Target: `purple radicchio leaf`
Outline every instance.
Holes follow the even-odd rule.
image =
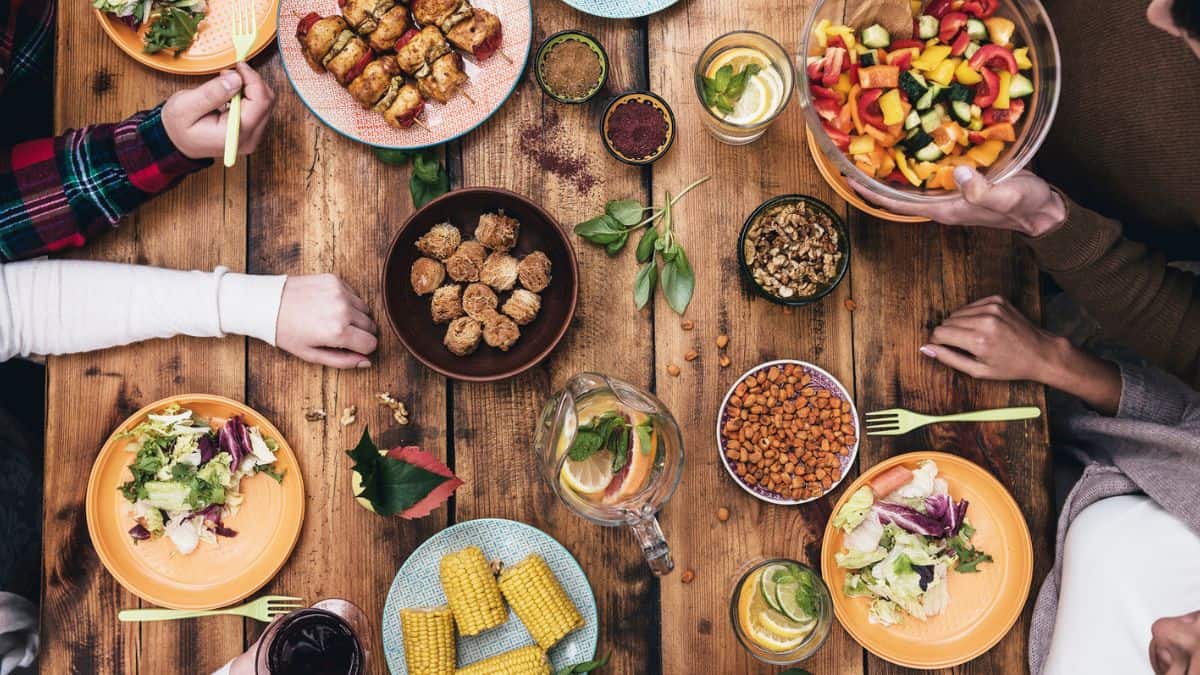
[[[234,472],[239,467],[244,456],[250,449],[242,443],[244,426],[239,415],[235,415],[230,418],[221,429],[219,433],[219,445],[221,450],[229,453],[232,459],[231,468]]]
[[[212,529],[218,536],[229,537],[237,536],[237,532],[224,526],[222,522],[222,513],[223,507],[219,504],[213,504],[196,514],[202,516],[204,520],[212,524]]]
[[[940,538],[944,536],[945,528],[943,521],[921,513],[905,505],[886,502],[879,502],[874,506],[883,524],[894,523],[901,528],[911,533]]]
[[[151,538],[151,534],[142,524],[136,524],[128,532],[131,537],[136,541],[147,540]]]
[[[203,465],[212,459],[219,451],[217,445],[214,441],[213,436],[209,434],[204,434],[200,436],[198,443],[198,449],[200,453],[200,464]]]
[[[919,585],[922,591],[926,591],[930,582],[933,580],[934,574],[934,565],[912,565],[913,569],[917,572],[920,578],[919,581]]]

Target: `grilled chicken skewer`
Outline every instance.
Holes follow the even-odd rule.
[[[412,28],[396,42],[396,58],[400,69],[415,79],[420,93],[426,98],[445,104],[468,78],[462,69],[461,56],[455,52],[437,27],[429,25],[418,31]],[[471,99],[464,92],[464,98]]]
[[[468,0],[412,0],[411,7],[414,19],[423,27],[434,26],[444,33],[448,41],[457,48],[472,55],[476,60],[484,61],[497,51],[502,40],[502,28],[500,20],[492,13],[472,6]]]
[[[343,16],[351,28],[365,38],[373,49],[379,52],[390,52],[394,44],[412,25],[406,7],[391,0],[338,0]]]

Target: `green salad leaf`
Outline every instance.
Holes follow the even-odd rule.
[[[176,57],[182,51],[191,46],[194,41],[199,24],[204,19],[204,14],[192,12],[172,6],[163,7],[151,23],[144,39],[144,53],[153,54],[163,50],[174,50]]]

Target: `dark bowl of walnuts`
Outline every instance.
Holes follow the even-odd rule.
[[[739,238],[738,255],[741,268],[748,282],[758,294],[776,303],[791,306],[807,305],[818,301],[833,291],[843,278],[849,266],[850,244],[847,228],[841,218],[824,202],[805,195],[782,195],[770,199],[759,206],[746,221]]]
[[[421,363],[446,376],[467,381],[491,381],[511,377],[537,364],[554,349],[570,325],[577,304],[578,272],[574,251],[564,230],[544,209],[521,195],[497,188],[475,187],[451,191],[415,211],[394,237],[382,273],[383,294],[390,324],[402,343]]]

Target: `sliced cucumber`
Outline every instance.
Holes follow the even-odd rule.
[[[914,109],[909,111],[909,113],[904,122],[904,128],[908,130],[916,128],[921,125],[921,115]]]
[[[976,19],[969,19],[966,25],[967,35],[973,40],[983,40],[988,38],[988,31],[986,26],[983,21]]]
[[[915,107],[918,110],[926,110],[932,107],[934,103],[945,87],[934,83],[931,83],[923,96],[916,102]]]
[[[947,96],[948,100],[952,102],[957,101],[963,101],[969,103],[973,101],[974,93],[972,89],[958,82],[954,82],[950,87]]]
[[[861,32],[861,42],[866,46],[872,48],[885,48],[890,45],[891,39],[887,30],[882,26],[878,24],[873,24]]]
[[[929,39],[937,36],[940,28],[940,23],[937,18],[929,15],[921,15],[918,20],[918,36],[922,39]],[[986,26],[985,28],[985,37],[986,35]]]
[[[925,94],[928,85],[921,75],[910,71],[905,71],[900,74],[899,79],[899,87],[906,95],[910,102],[918,101]]]
[[[972,117],[971,112],[971,105],[965,101],[957,100],[951,102],[951,109],[954,119],[962,125],[969,125]]]
[[[943,113],[935,108],[927,112],[921,116],[921,129],[930,134],[941,125],[943,118]]]
[[[778,584],[777,577],[791,579],[788,575],[788,568],[781,564],[773,564],[763,569],[760,584],[763,596],[766,602],[774,609],[781,612],[782,610],[778,603],[776,589]]]
[[[1012,99],[1027,96],[1033,93],[1034,89],[1032,81],[1023,74],[1018,73],[1013,75],[1009,88],[1009,95]]]
[[[916,151],[915,158],[922,161],[934,162],[942,158],[944,154],[936,144],[932,142]]]
[[[914,152],[919,149],[924,147],[933,142],[931,136],[919,128],[914,128],[908,134],[904,140],[899,143],[907,152]]]
[[[968,59],[975,54],[981,46],[980,42],[971,41],[968,45],[964,52],[963,56]]]
[[[870,67],[876,65],[876,52],[872,50],[864,54],[860,58],[860,66],[865,67]]]

